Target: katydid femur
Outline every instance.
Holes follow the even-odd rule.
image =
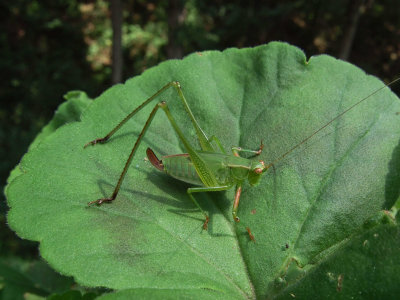
[[[399,78],[383,86],[355,103],[337,115],[309,136],[267,165],[262,161],[248,159],[239,156],[239,152],[249,152],[255,155],[259,155],[263,148],[262,141],[259,150],[250,150],[237,147],[231,148],[233,154],[227,154],[221,144],[218,138],[212,135],[209,139],[200,127],[188,105],[178,81],[174,81],[167,84],[131,112],[112,130],[105,137],[96,139],[86,144],[85,147],[99,143],[104,143],[132,117],[144,107],[170,87],[174,87],[183,104],[185,109],[191,120],[195,129],[201,150],[195,150],[185,137],[175,121],[168,108],[166,102],[162,101],[156,104],[150,114],[131,151],[111,197],[103,198],[89,202],[89,205],[94,204],[100,205],[105,202],[112,202],[117,196],[125,176],[140,143],[155,115],[159,107],[163,110],[188,153],[182,154],[163,156],[160,161],[149,147],[146,152],[149,160],[156,168],[179,180],[195,185],[196,187],[188,188],[187,193],[195,205],[203,214],[205,218],[202,229],[207,229],[209,217],[200,206],[192,194],[202,192],[224,191],[236,186],[236,191],[232,211],[233,219],[239,223],[238,208],[243,182],[247,179],[250,185],[254,186],[258,184],[263,173],[277,162],[283,159],[290,153],[313,137],[337,119],[376,93],[400,80]],[[251,240],[256,240],[247,226],[248,233]]]
[[[138,147],[157,111],[160,108],[164,111],[169,121],[186,149],[187,153],[174,155],[164,156],[160,161],[149,147],[146,152],[149,161],[158,169],[179,180],[195,185],[196,187],[188,188],[186,192],[197,208],[201,211],[205,218],[203,225],[203,229],[207,229],[209,218],[194,197],[193,193],[223,191],[236,186],[236,190],[232,213],[233,219],[239,223],[239,218],[237,213],[242,186],[243,182],[247,179],[252,186],[256,185],[259,181],[263,172],[267,170],[269,166],[265,166],[264,161],[256,161],[245,158],[239,156],[239,152],[249,152],[259,156],[263,147],[262,141],[259,150],[250,150],[237,147],[232,147],[232,154],[227,154],[221,144],[218,138],[213,136],[209,139],[200,127],[188,105],[181,88],[179,82],[175,81],[167,84],[152,96],[146,100],[129,114],[112,130],[103,138],[96,139],[86,144],[85,147],[99,143],[104,143],[133,116],[154,99],[166,90],[171,87],[175,88],[194,126],[201,149],[197,150],[189,143],[175,121],[169,110],[166,102],[162,101],[156,104],[150,114],[134,145],[111,197],[107,198],[103,198],[89,202],[89,205],[94,204],[100,205],[105,202],[112,202],[117,196],[122,183]],[[249,230],[250,239],[255,240]]]

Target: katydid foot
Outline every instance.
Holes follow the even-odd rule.
[[[108,137],[103,137],[105,138],[98,138],[85,144],[84,147],[85,148],[90,145],[94,145],[98,143],[105,143],[108,139]]]
[[[255,154],[257,156],[261,154],[264,147],[264,145],[261,139],[261,143],[259,148],[260,149],[256,151]]]
[[[83,148],[87,148],[85,147],[92,145],[96,145],[97,143],[102,144],[108,141],[108,137],[103,137],[105,138],[99,138],[89,142],[90,143],[86,143],[84,147],[83,145]]]
[[[89,202],[88,205],[89,206],[93,204],[100,205],[107,202],[112,202],[115,198],[116,197],[111,197],[109,198],[102,198]]]
[[[206,219],[203,225],[203,230],[207,230],[208,228],[209,217],[207,216],[206,215]]]
[[[255,240],[254,236],[251,231],[249,227],[246,227],[246,229],[249,235],[251,241],[255,242]]]
[[[237,213],[233,213],[233,218],[235,222],[239,223],[240,222],[240,218],[235,214]]]

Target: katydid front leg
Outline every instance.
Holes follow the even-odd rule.
[[[242,189],[242,185],[241,183],[236,186],[236,188],[235,197],[233,206],[232,210],[232,214],[234,221],[239,222],[240,220],[238,216],[237,217],[237,213],[239,202]]]
[[[239,157],[239,152],[247,152],[252,153],[256,156],[260,155],[261,154],[264,147],[264,145],[262,141],[261,142],[260,146],[258,150],[254,150],[244,149],[240,147],[233,147],[231,148],[232,152],[235,156]]]

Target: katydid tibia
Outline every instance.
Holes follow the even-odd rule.
[[[176,133],[188,153],[164,156],[160,160],[149,147],[146,152],[147,156],[152,165],[158,169],[177,179],[197,186],[186,189],[188,196],[204,216],[203,230],[208,228],[209,217],[197,202],[193,194],[201,192],[207,192],[224,191],[235,187],[236,191],[232,211],[232,216],[235,222],[239,222],[238,209],[243,182],[247,179],[251,186],[257,185],[261,178],[262,174],[279,161],[306,142],[337,119],[384,88],[391,85],[400,79],[400,77],[365,97],[346,109],[272,162],[267,164],[260,160],[241,157],[238,153],[243,152],[252,153],[255,157],[263,151],[263,142],[257,150],[243,149],[239,147],[231,147],[232,153],[227,153],[216,136],[208,137],[200,127],[187,103],[179,82],[174,81],[167,84],[131,112],[112,130],[104,138],[99,138],[87,143],[84,147],[105,142],[131,118],[144,107],[170,87],[175,89],[194,127],[201,150],[196,150],[186,138],[171,114],[165,101],[161,101],[155,105],[136,141],[126,162],[112,195],[108,198],[103,198],[89,202],[88,205],[95,204],[100,205],[105,202],[115,201],[125,176],[141,141],[159,108],[163,110]],[[256,241],[249,227],[245,227],[251,240]]]

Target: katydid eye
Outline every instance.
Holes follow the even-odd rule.
[[[263,170],[262,168],[258,168],[254,169],[254,172],[258,174],[260,174],[264,171]]]

